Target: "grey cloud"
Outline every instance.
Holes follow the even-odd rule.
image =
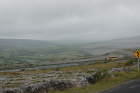
[[[117,38],[127,37],[131,36],[140,35],[140,26],[139,28],[140,21],[140,17],[139,19],[140,13],[139,14],[140,5],[140,1],[138,0],[1,0],[0,3],[0,37],[9,38],[14,38],[35,39],[40,39],[47,40],[54,39],[52,40],[59,39],[75,39],[84,40],[82,39],[91,40],[105,40]]]

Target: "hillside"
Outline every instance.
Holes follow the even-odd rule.
[[[108,41],[101,42],[97,43],[92,43],[88,45],[87,45],[84,47],[83,47],[85,50],[86,51],[89,53],[91,53],[93,55],[99,55],[113,51],[124,49],[132,48],[139,49],[140,47],[140,36],[134,36],[136,37],[124,38],[120,39],[116,39]]]
[[[30,47],[46,47],[59,46],[60,44],[53,43],[48,41],[39,40],[35,40],[21,39],[0,39],[0,46],[18,46],[16,47],[20,46],[19,47],[23,46]]]
[[[33,62],[39,61],[52,60],[57,59],[70,58],[74,58],[79,56],[83,56],[87,53],[79,49],[80,46],[78,46],[72,45],[74,46],[67,45],[63,45],[58,43],[54,43],[50,41],[33,40],[16,39],[0,39],[0,65],[3,64],[11,64],[16,63]]]
[[[81,44],[73,45],[62,44],[64,45],[58,43],[60,42],[53,43],[55,42],[36,40],[32,40],[14,39],[0,39],[0,64],[7,64],[20,63],[29,62],[44,61],[48,60],[67,59],[72,59],[85,57],[89,55],[102,55],[108,53],[110,54],[100,58],[102,58],[102,59],[106,58],[106,56],[116,55],[121,57],[127,55],[128,57],[128,55],[132,57],[135,49],[140,49],[140,40],[139,42],[140,36],[135,37],[125,38],[124,38],[120,39],[116,39],[108,41],[104,41],[95,43]],[[128,51],[122,51],[125,49],[129,49],[129,53]],[[117,52],[112,52],[115,51]]]

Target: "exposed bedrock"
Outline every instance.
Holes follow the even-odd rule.
[[[79,82],[73,82],[61,80],[59,81],[52,81],[43,83],[29,84],[31,85],[25,84],[24,85],[14,89],[9,89],[3,90],[3,92],[1,93],[48,93],[48,91],[53,90],[58,91],[62,91],[66,90],[70,88],[76,87],[79,86],[77,87],[83,86],[87,86],[89,83],[87,81]]]

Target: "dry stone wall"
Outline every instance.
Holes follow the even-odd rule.
[[[6,89],[1,92],[3,93],[48,93],[48,91],[52,90],[52,89],[56,91],[62,91],[66,90],[70,88],[76,87],[89,86],[89,83],[92,83],[93,84],[97,82],[92,80],[98,80],[98,77],[103,77],[110,76],[114,77],[113,73],[118,72],[126,71],[130,70],[130,69],[138,66],[137,64],[131,67],[121,68],[113,68],[110,70],[106,72],[99,73],[95,72],[87,76],[83,76],[83,80],[79,82],[75,81],[76,82],[72,81],[58,80],[52,80],[48,82],[44,82],[33,84],[29,84],[25,83],[25,84],[17,88],[13,89]]]

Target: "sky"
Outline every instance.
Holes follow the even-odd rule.
[[[115,39],[135,36],[139,36],[140,34],[140,0],[0,0],[0,38],[17,39],[26,39],[47,40],[82,40],[99,41]]]

